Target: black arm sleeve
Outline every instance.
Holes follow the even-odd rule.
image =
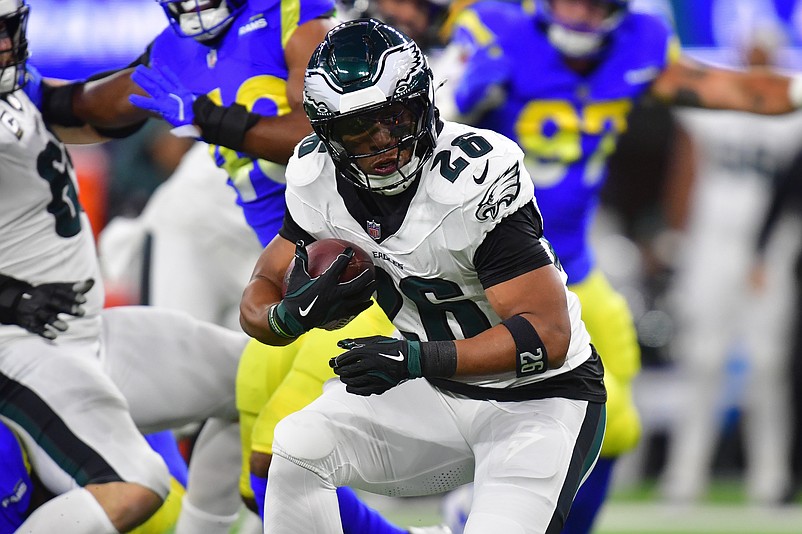
[[[533,203],[529,203],[514,213],[506,217],[487,235],[474,256],[474,263],[482,286],[486,289],[520,275],[551,263],[551,259],[540,240],[543,233],[541,222]]]
[[[221,145],[242,152],[246,132],[256,124],[261,118],[258,114],[248,112],[244,105],[234,103],[228,106],[220,106],[216,104],[206,95],[199,95],[193,103],[193,111],[195,115],[195,124],[200,127],[203,140],[211,144]]]
[[[83,80],[64,85],[56,86],[51,86],[44,82],[42,84],[42,92],[41,113],[44,121],[49,124],[53,124],[68,127],[80,127],[86,124],[84,120],[76,116],[72,108],[72,100],[73,94],[76,89],[84,84]]]
[[[295,222],[287,208],[283,219],[282,226],[279,230],[279,235],[291,242],[296,243],[301,240],[307,245],[315,241],[315,239]]]

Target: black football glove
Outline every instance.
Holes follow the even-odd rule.
[[[67,323],[58,316],[62,313],[78,317],[84,316],[85,311],[82,306],[86,301],[85,295],[94,285],[94,279],[76,282],[46,283],[34,286],[26,282],[9,277],[0,276],[0,323],[17,325],[30,332],[51,340],[55,339],[59,333],[66,331],[68,327]]]
[[[313,328],[328,326],[357,315],[372,305],[370,298],[375,288],[375,276],[367,269],[357,277],[347,282],[339,282],[340,275],[346,268],[354,253],[353,248],[347,247],[325,272],[312,279],[308,272],[308,256],[306,248],[300,241],[296,246],[294,267],[288,279],[286,294],[282,300],[270,308],[268,315],[270,327],[278,335],[287,338],[297,337]]]
[[[365,396],[373,394],[381,394],[404,381],[423,376],[421,365],[421,342],[392,338],[384,336],[372,336],[363,338],[341,340],[337,346],[348,351],[330,359],[329,364],[344,383],[348,392]]]

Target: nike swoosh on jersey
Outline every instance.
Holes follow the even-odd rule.
[[[485,180],[487,176],[489,168],[489,162],[486,161],[486,164],[483,172],[481,176],[477,178],[476,176],[473,176],[473,179],[476,184],[482,184]]]
[[[390,355],[379,352],[378,354],[383,357],[398,361],[402,361],[404,360],[404,356],[400,351],[395,355]]]
[[[314,298],[306,308],[299,308],[299,311],[300,315],[304,317],[308,315],[315,304],[319,297],[319,295]]]

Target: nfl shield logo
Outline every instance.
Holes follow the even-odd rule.
[[[369,220],[366,224],[367,232],[371,238],[377,241],[381,239],[381,225],[374,221]]]

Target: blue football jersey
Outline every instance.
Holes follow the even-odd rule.
[[[455,92],[455,101],[461,113],[469,112],[484,99],[492,86],[502,86],[506,96],[502,104],[483,115],[477,125],[503,134],[517,141],[526,154],[526,166],[535,183],[537,199],[544,219],[544,232],[556,251],[571,283],[581,282],[593,268],[594,260],[588,241],[588,232],[598,201],[598,194],[607,172],[607,161],[627,123],[627,116],[634,103],[665,68],[679,50],[675,36],[661,19],[650,15],[629,13],[613,33],[598,64],[587,74],[579,74],[568,67],[559,52],[550,44],[544,31],[537,26],[535,15],[516,3],[502,2],[479,2],[461,14],[456,24],[454,40],[468,51],[466,70]]]
[[[221,105],[242,104],[249,111],[265,116],[283,115],[290,111],[286,93],[288,70],[284,55],[285,45],[299,25],[316,18],[333,14],[335,7],[334,0],[249,0],[228,29],[216,47],[208,47],[190,38],[181,37],[169,26],[155,39],[150,48],[150,66],[156,69],[165,66],[174,72],[190,91],[196,94],[206,94],[213,101]],[[230,183],[235,189],[246,219],[254,229],[264,245],[278,233],[284,213],[284,166],[263,160],[221,146],[212,146],[210,150],[217,165],[228,173]]]
[[[0,534],[13,534],[26,517],[30,503],[33,486],[28,465],[23,454],[23,451],[15,435],[4,423],[0,421]]]

